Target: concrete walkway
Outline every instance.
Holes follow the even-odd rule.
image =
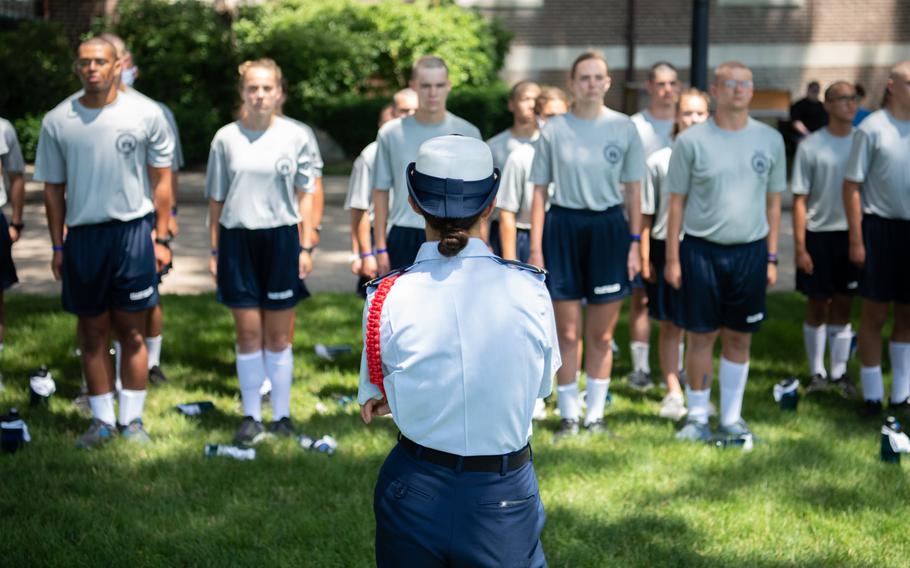
[[[161,288],[162,293],[191,294],[215,290],[214,282],[208,270],[210,247],[206,222],[207,204],[203,196],[204,172],[182,172],[180,176],[180,233],[173,244],[175,268],[165,279]],[[324,179],[326,202],[321,240],[314,257],[314,269],[306,284],[312,292],[354,291],[357,279],[350,271],[349,256],[350,252],[349,213],[342,208],[347,184],[347,176],[329,176]],[[60,294],[60,284],[54,281],[50,269],[51,249],[43,205],[42,184],[29,181],[27,185],[24,219],[26,229],[21,239],[13,248],[13,256],[17,267],[20,283],[12,288],[11,293],[42,294]],[[780,277],[774,291],[790,291],[794,289],[793,247],[791,217],[789,211],[785,210],[782,217],[780,244]],[[27,177],[30,181],[30,167]]]

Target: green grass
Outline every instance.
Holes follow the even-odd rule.
[[[139,449],[118,441],[98,451],[77,451],[72,444],[87,424],[72,403],[81,382],[78,360],[72,355],[74,319],[58,310],[58,299],[16,295],[7,297],[8,345],[0,360],[7,390],[0,394],[0,409],[22,408],[34,439],[23,452],[0,456],[0,565],[115,566],[283,565],[308,566],[368,566],[372,564],[372,490],[378,470],[396,434],[391,420],[363,427],[354,406],[338,406],[332,395],[355,394],[358,354],[328,364],[313,356],[314,343],[359,343],[360,303],[353,295],[319,295],[299,305],[295,350],[296,366],[292,408],[299,427],[309,434],[333,433],[341,446],[334,457],[305,452],[288,439],[261,444],[255,462],[203,458],[203,444],[229,442],[240,416],[233,359],[233,332],[230,314],[209,295],[166,297],[165,369],[171,382],[150,392],[145,420],[155,443]],[[583,436],[557,446],[551,444],[555,417],[536,427],[535,462],[548,518],[542,541],[552,566],[844,566],[853,567],[906,566],[910,545],[905,522],[910,517],[908,465],[888,466],[878,461],[879,423],[859,421],[851,404],[832,395],[801,400],[798,414],[782,415],[771,398],[772,383],[804,369],[800,322],[804,304],[796,294],[770,296],[770,319],[756,337],[744,414],[764,442],[750,454],[675,443],[673,424],[656,417],[659,393],[642,397],[617,384],[608,418],[617,438]],[[41,362],[49,365],[59,385],[48,409],[28,409],[26,377]],[[216,411],[191,420],[172,411],[176,403],[209,399],[217,405]],[[627,327],[621,322],[617,338],[624,352],[613,375],[628,373]],[[320,401],[331,410],[327,415],[314,411]]]

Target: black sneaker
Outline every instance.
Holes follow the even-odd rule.
[[[844,397],[851,399],[856,398],[858,394],[855,384],[852,379],[848,374],[844,374],[842,377],[831,379],[831,386]]]
[[[278,436],[287,437],[295,436],[296,432],[293,423],[289,417],[284,417],[279,420],[270,423],[268,427],[269,432]]]
[[[867,418],[880,418],[882,413],[882,402],[879,400],[864,400],[861,412],[862,417]]]
[[[245,416],[242,420],[235,434],[234,440],[236,444],[249,445],[257,444],[262,441],[269,435],[261,421],[257,421],[250,416]]]
[[[831,384],[827,377],[817,373],[811,376],[811,378],[806,388],[806,393],[824,392],[828,390]]]
[[[562,419],[559,426],[554,434],[554,441],[558,441],[566,437],[577,436],[579,432],[579,424],[578,420],[572,419]]]
[[[894,415],[897,419],[903,423],[910,417],[910,397],[899,403],[889,402],[888,409],[889,414]]]
[[[151,384],[156,385],[160,385],[168,381],[160,366],[156,365],[149,369],[148,379]]]
[[[603,419],[599,419],[589,422],[584,425],[585,430],[590,434],[611,434],[611,433]]]

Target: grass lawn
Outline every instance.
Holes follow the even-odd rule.
[[[0,566],[370,566],[373,561],[372,489],[382,460],[394,443],[395,429],[390,420],[363,427],[355,405],[340,406],[332,396],[355,394],[360,353],[329,363],[314,357],[315,343],[359,343],[361,302],[351,294],[319,295],[299,305],[295,346],[295,382],[291,407],[299,428],[310,435],[332,433],[340,444],[335,456],[304,452],[289,439],[260,444],[255,462],[202,457],[204,443],[229,443],[240,417],[230,314],[209,295],[165,297],[166,329],[163,360],[170,382],[149,392],[145,422],[155,442],[142,449],[117,441],[98,451],[77,451],[72,443],[88,424],[71,401],[78,393],[81,375],[74,353],[74,319],[59,310],[59,299],[17,295],[7,296],[8,345],[0,360],[7,390],[0,394],[0,412],[14,405],[23,410],[34,440],[16,455],[0,455]],[[755,566],[907,566],[910,543],[906,522],[910,517],[909,458],[899,467],[882,464],[878,458],[880,423],[858,420],[853,405],[831,394],[802,399],[797,415],[782,415],[770,395],[773,382],[805,370],[800,324],[804,303],[796,294],[770,296],[770,319],[755,338],[744,415],[763,442],[750,454],[674,442],[674,425],[656,416],[660,394],[636,395],[618,383],[607,418],[617,438],[583,436],[557,446],[552,443],[555,416],[535,428],[535,460],[548,518],[542,541],[552,566]],[[42,362],[51,368],[59,388],[48,409],[28,409],[27,375]],[[212,399],[217,410],[197,418],[184,418],[172,409],[177,403]],[[617,339],[623,349],[614,376],[628,373],[627,326],[621,321]],[[330,411],[317,413],[319,401]]]

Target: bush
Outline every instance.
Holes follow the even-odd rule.
[[[16,131],[17,135],[24,158],[28,162],[34,162],[40,133],[43,114],[27,114],[23,117],[12,121],[14,127]]]
[[[56,23],[37,21],[22,22],[15,29],[0,31],[0,108],[4,117],[13,121],[29,114],[42,114],[55,106],[80,86],[73,73],[73,52],[66,40],[61,26]]]

